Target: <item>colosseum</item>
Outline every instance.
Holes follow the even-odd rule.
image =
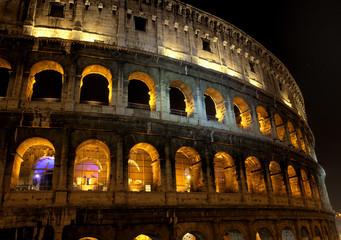
[[[315,140],[307,121],[303,97],[298,86],[289,71],[276,57],[253,38],[224,20],[177,0],[1,0],[0,5],[0,181],[0,239],[13,240],[238,240],[242,239],[273,240],[307,240],[338,239],[334,219],[334,212],[330,204],[325,184],[325,172],[317,161],[314,149]]]

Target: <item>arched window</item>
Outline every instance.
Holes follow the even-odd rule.
[[[101,141],[93,139],[84,142],[77,147],[76,152],[76,156],[74,165],[73,190],[94,191],[107,191],[108,185],[108,181],[110,173],[110,152],[108,147]]]
[[[277,135],[280,141],[283,141],[285,136],[285,127],[284,123],[282,119],[279,115],[279,114],[275,113],[277,114],[274,114],[274,118],[276,129]]]
[[[28,82],[27,91],[26,95],[28,100],[37,100],[56,101],[60,101],[61,97],[62,90],[62,86],[64,81],[64,71],[62,67],[59,63],[53,61],[47,60],[43,60],[33,65],[30,71]]]
[[[271,232],[269,230],[265,228],[261,228],[256,234],[256,240],[273,240],[273,236]]]
[[[262,167],[257,158],[251,156],[246,159],[245,164],[245,168],[246,178],[248,190],[251,193],[264,193],[267,191],[266,190],[263,171]]]
[[[270,118],[267,112],[262,106],[258,106],[256,109],[260,130],[261,131],[263,135],[271,135],[271,127]]]
[[[182,240],[207,240],[207,238],[201,233],[197,231],[192,231],[194,232],[189,232],[183,235]]]
[[[245,129],[249,129],[251,126],[251,113],[248,105],[245,101],[245,100],[239,97],[235,97],[233,100],[234,106],[234,110],[236,123],[239,128]]]
[[[284,195],[286,194],[286,190],[283,178],[283,174],[280,165],[275,161],[271,161],[269,165],[270,176],[273,190],[273,193],[276,195]]]
[[[170,90],[169,92],[170,108],[170,113],[173,114],[185,116],[189,117],[193,114],[194,110],[194,102],[192,94],[192,91],[189,86],[185,83],[181,81],[176,80],[171,82],[169,86]]]
[[[85,68],[82,72],[82,76],[80,86],[80,102],[94,104],[111,104],[112,98],[112,75],[109,69],[99,65],[90,65]]]
[[[299,148],[298,144],[297,139],[296,131],[293,125],[289,120],[288,123],[288,128],[290,136],[291,142],[295,148]]]
[[[236,170],[232,157],[228,154],[224,152],[218,152],[215,156],[213,162],[214,160],[214,165],[215,181],[216,191],[219,193],[230,192],[230,193],[234,192],[238,192],[238,186]]]
[[[239,231],[234,229],[233,230],[229,230],[224,236],[223,240],[244,240],[243,234]]]
[[[311,237],[308,230],[304,225],[301,229],[301,239],[304,240],[311,240]]]
[[[151,240],[153,239],[148,236],[143,234],[138,235],[135,239],[134,237],[134,240]]]
[[[301,147],[304,152],[307,153],[306,144],[302,133],[300,129],[297,130],[300,141]]]
[[[156,109],[156,96],[155,83],[153,79],[147,74],[142,72],[133,72],[128,78],[129,83],[128,86],[128,107],[134,108],[138,108],[148,110],[155,111]]]
[[[218,122],[222,123],[224,119],[225,115],[225,102],[222,96],[217,90],[213,89],[207,89],[204,94],[205,98],[205,103],[207,119],[209,120],[213,119],[217,119]]]
[[[12,174],[11,181],[11,188],[14,189],[15,188],[20,191],[25,190],[52,190],[52,182],[54,167],[54,159],[55,151],[54,147],[51,142],[45,139],[41,138],[30,138],[21,143],[17,149],[14,161]]]
[[[296,240],[295,234],[294,233],[289,227],[285,227],[282,231],[282,240]]]
[[[305,192],[305,196],[309,198],[312,198],[312,193],[309,179],[306,172],[304,171],[306,170],[301,169],[301,176],[303,184],[304,192]]]
[[[299,183],[299,180],[295,170],[290,164],[288,167],[287,173],[288,172],[289,183],[292,195],[295,197],[301,197],[301,191]]]
[[[9,71],[11,70],[11,65],[5,60],[0,58],[0,98],[3,98],[7,96],[7,92],[10,75]]]
[[[203,191],[203,181],[201,161],[200,157],[196,150],[192,148],[188,147],[182,147],[176,152],[175,159],[176,183],[176,192],[199,192]]]
[[[130,150],[128,164],[128,182],[130,191],[147,191],[147,192],[160,190],[161,184],[161,176],[159,155],[156,149],[151,145],[147,143],[138,143]]]

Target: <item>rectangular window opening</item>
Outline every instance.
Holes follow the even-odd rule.
[[[205,38],[206,39],[202,39],[203,45],[203,50],[210,52],[211,52],[210,44],[210,40],[209,40]]]
[[[50,12],[49,16],[55,17],[64,18],[64,5],[63,5],[59,3],[51,2],[50,5]]]
[[[134,17],[135,21],[135,30],[144,31],[146,31],[147,19],[140,17]]]

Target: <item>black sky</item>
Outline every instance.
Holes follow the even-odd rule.
[[[255,39],[275,55],[278,59],[284,63],[298,84],[303,94],[309,124],[314,134],[316,141],[315,149],[318,161],[326,171],[326,183],[331,203],[335,211],[341,212],[341,158],[339,152],[341,148],[341,102],[339,98],[341,91],[341,0],[314,0],[310,1],[302,0],[253,1],[245,0],[241,1],[237,0],[212,0],[208,1],[198,0],[183,0],[186,2],[203,10],[219,17],[234,25]]]

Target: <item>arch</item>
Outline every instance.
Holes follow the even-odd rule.
[[[287,122],[289,134],[290,136],[291,142],[295,148],[299,148],[297,138],[296,131],[293,125],[290,121]]]
[[[256,240],[273,240],[273,236],[271,232],[266,228],[261,228],[261,230],[260,228],[256,234]]]
[[[219,193],[230,192],[238,192],[238,188],[239,190],[237,179],[238,179],[236,171],[236,167],[232,158],[230,155],[224,152],[218,152],[215,156],[213,161],[214,163],[215,182],[216,190]]]
[[[35,163],[41,158],[45,156],[54,157],[55,149],[52,143],[48,140],[43,138],[38,137],[35,137],[24,140],[18,147],[14,159],[12,172],[11,179],[10,188],[13,189],[17,187],[22,190],[26,190],[33,189],[33,174],[32,169]]]
[[[243,234],[239,231],[235,229],[231,229],[233,230],[229,230],[224,236],[223,240],[244,240]]]
[[[281,237],[282,235],[282,240],[296,240],[295,234],[294,233],[291,228],[287,227],[285,227],[282,231]]]
[[[203,179],[201,161],[200,157],[197,151],[190,147],[182,147],[175,153],[175,161],[176,183],[176,192],[199,192],[203,191]]]
[[[98,238],[90,237],[84,237],[80,239],[78,240],[100,240]]]
[[[259,124],[260,130],[261,131],[263,135],[271,135],[271,127],[270,118],[267,112],[264,107],[260,106],[257,106],[256,110]]]
[[[112,75],[110,70],[100,65],[91,65],[84,68],[81,75],[80,90],[80,96],[78,97],[81,97],[81,92],[84,82],[84,78],[89,75],[92,74],[97,74],[103,76],[108,82],[108,86],[107,86],[109,91],[108,96],[108,101],[109,105],[111,105],[112,99]]]
[[[87,190],[96,191],[107,191],[109,183],[110,169],[110,151],[106,144],[99,140],[94,139],[90,139],[85,141],[78,146],[76,150],[76,155],[74,165],[73,190],[78,190],[89,191]]]
[[[99,74],[93,73],[91,73],[82,78],[82,85],[80,91],[80,102],[82,103],[95,104],[104,104],[108,105],[109,98],[108,97],[109,95],[108,82],[106,78]]]
[[[311,174],[311,179],[312,187],[314,190],[314,197],[317,199],[321,198],[320,197],[319,190],[317,184],[317,183],[314,176],[312,175]]]
[[[5,97],[7,96],[7,92],[10,76],[10,74],[11,66],[7,60],[0,58],[0,97]]]
[[[235,117],[236,123],[238,127],[243,129],[247,129],[251,128],[251,112],[249,107],[245,100],[240,97],[235,97],[233,100]]]
[[[284,195],[286,194],[286,190],[283,178],[283,174],[280,165],[275,161],[271,161],[269,165],[270,176],[272,185],[273,193],[276,195]]]
[[[156,191],[160,190],[161,186],[161,174],[159,154],[157,150],[151,145],[147,143],[139,143],[132,147],[129,153],[128,168],[128,182],[130,191]]]
[[[64,71],[62,66],[58,63],[54,61],[48,60],[43,60],[41,61],[36,63],[31,67],[29,75],[27,88],[26,95],[26,99],[29,100],[32,98],[34,85],[36,82],[36,74],[38,74],[42,72],[47,70],[54,71],[60,73],[62,77],[61,76],[62,85],[64,82]]]
[[[306,135],[304,138],[306,144],[307,150],[309,155],[312,155],[311,151],[310,144],[308,141],[308,139]]]
[[[300,142],[301,147],[304,152],[307,153],[307,150],[305,141],[302,133],[300,129],[297,130]]]
[[[275,113],[277,114],[274,114],[274,119],[277,135],[280,141],[283,141],[285,137],[285,126],[283,121],[279,114]]]
[[[301,229],[301,239],[304,240],[311,240],[311,238],[310,234],[308,230],[305,226],[302,226]]]
[[[245,161],[245,170],[248,192],[253,193],[265,193],[266,191],[265,181],[264,178],[262,166],[256,157],[250,156]]]
[[[309,198],[312,198],[312,192],[309,179],[307,174],[305,170],[303,169],[301,169],[301,178],[303,183],[304,193],[305,191],[305,196]]]
[[[192,232],[185,233],[182,238],[182,240],[207,240],[206,236],[204,236],[201,232],[195,231],[190,231]]]
[[[225,102],[221,94],[217,90],[210,88],[206,90],[204,94],[210,97],[213,101],[215,106],[215,112],[216,110],[215,118],[219,121],[217,122],[223,123],[223,122],[225,115]],[[206,108],[207,109],[207,105]],[[207,114],[207,110],[206,111]]]
[[[148,74],[141,72],[135,72],[131,74],[130,74],[128,78],[129,83],[132,80],[138,80],[143,82],[144,83],[145,83],[149,90],[148,94],[149,96],[149,104],[151,112],[156,110],[156,96],[155,83],[151,76],[148,75]],[[129,91],[128,94],[129,96]]]
[[[133,239],[135,240],[154,240],[152,238],[147,235],[141,234],[139,235],[138,236]]]
[[[297,197],[301,197],[301,191],[299,183],[299,180],[295,170],[291,165],[289,165],[287,170],[289,181],[290,188],[291,190],[292,196]]]
[[[192,116],[192,115],[194,112],[194,101],[192,91],[188,84],[187,84],[182,81],[178,80],[173,80],[175,81],[171,81],[169,85],[170,88],[175,88],[182,92],[184,96],[185,107],[185,111],[188,117]],[[172,102],[174,102],[174,100],[170,95],[170,104],[172,107]],[[172,111],[171,112],[172,114]]]
[[[322,235],[319,227],[317,226],[315,226],[314,229],[315,235],[314,240],[322,240]]]

